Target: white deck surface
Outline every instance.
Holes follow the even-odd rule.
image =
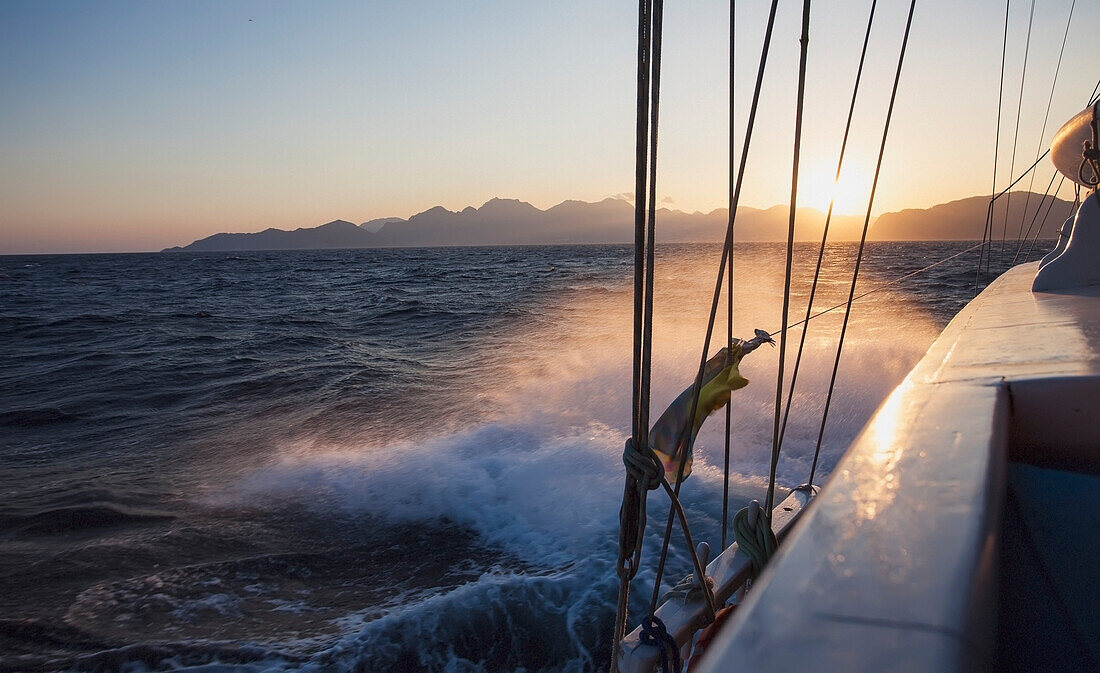
[[[815,671],[981,671],[994,661],[997,600],[998,531],[1004,505],[1008,459],[1097,475],[1100,429],[1100,285],[1061,293],[1031,293],[1037,263],[1019,266],[997,280],[955,318],[917,366],[883,404],[850,449],[734,618],[711,647],[700,671],[762,671],[809,668]]]

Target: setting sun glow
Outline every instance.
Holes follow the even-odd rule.
[[[834,182],[835,170],[823,166],[811,168],[800,177],[799,192],[799,206],[808,207],[824,212],[828,210],[831,200],[835,199],[834,214],[841,215],[865,214],[870,193],[872,174],[858,166],[845,167],[840,176],[839,181]]]

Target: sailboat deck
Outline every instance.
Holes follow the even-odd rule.
[[[1095,496],[1100,476],[1100,285],[1058,293],[1032,293],[1036,264],[1027,264],[1007,272],[960,312],[911,373],[876,412],[730,624],[710,648],[702,671],[771,670],[794,663],[791,657],[825,671],[952,671],[1012,667],[1013,650],[1049,640],[1061,647],[1036,648],[1021,668],[1078,669],[1099,657],[1100,624],[1090,608],[1100,597],[1100,533]]]

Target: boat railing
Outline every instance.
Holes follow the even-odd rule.
[[[716,606],[725,604],[752,579],[752,558],[734,542],[706,566],[706,575],[713,583],[713,593]],[[685,654],[696,633],[707,626],[707,610],[704,598],[668,598],[654,613]],[[641,643],[642,629],[639,625],[621,641],[618,669],[620,673],[650,673],[656,669],[660,656],[659,648]],[[796,488],[772,511],[772,527],[777,539],[782,541],[818,490],[816,486],[804,485]]]

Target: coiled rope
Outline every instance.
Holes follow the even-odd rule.
[[[749,556],[752,566],[752,577],[757,578],[778,547],[778,542],[769,521],[765,518],[759,516],[759,504],[754,500],[748,507],[743,508],[735,515],[734,526],[738,549],[744,552]]]

